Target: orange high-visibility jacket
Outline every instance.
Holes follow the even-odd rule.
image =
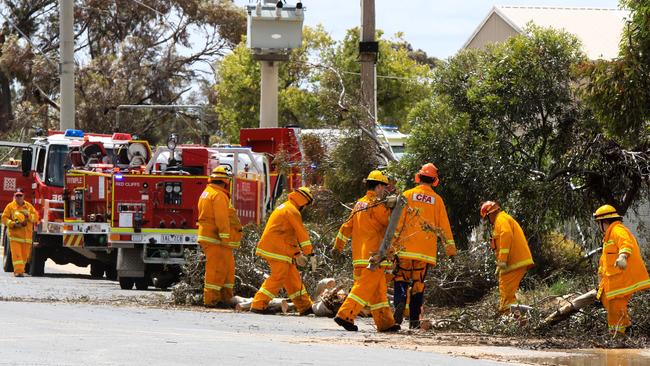
[[[34,207],[30,203],[25,201],[23,205],[19,206],[15,200],[6,205],[2,215],[2,221],[8,229],[7,233],[10,241],[12,241],[31,244],[34,224],[38,222],[39,218],[38,214]],[[15,223],[18,221],[16,215],[18,212],[22,213],[26,221],[24,226],[20,227],[15,227]]]
[[[397,253],[399,258],[418,260],[434,265],[437,261],[437,235],[432,231],[425,228],[441,228],[445,236],[445,252],[447,256],[456,256],[456,248],[445,206],[441,197],[428,185],[420,185],[402,193],[408,202],[403,211],[396,232],[397,236],[396,245],[403,248]]]
[[[625,226],[620,222],[616,221],[611,224],[605,234],[603,242],[603,251],[600,258],[599,269],[599,273],[602,277],[599,290],[601,297],[603,292],[605,296],[608,300],[634,293],[638,291],[650,288],[650,281],[646,267],[643,261],[637,241]],[[624,271],[614,265],[620,253],[628,253],[627,267]]]
[[[534,264],[527,240],[519,224],[509,215],[502,211],[497,214],[494,224],[492,236],[497,262],[505,262],[508,266],[500,272],[505,273],[521,268],[532,268]]]
[[[341,227],[335,241],[335,248],[339,251],[343,251],[345,245],[350,238],[352,241],[352,252],[353,266],[363,268],[368,266],[370,257],[379,251],[380,244],[383,239],[390,217],[390,210],[382,203],[380,203],[374,191],[368,191],[365,196],[357,201],[349,218]],[[380,266],[385,267],[391,266],[391,262],[384,261]]]
[[[234,207],[230,206],[229,209],[230,231],[230,238],[229,243],[230,241],[232,247],[239,248],[242,235],[242,225],[240,220]]]
[[[216,244],[223,245],[235,248],[239,246],[238,242],[231,242],[230,234],[231,230],[230,205],[230,199],[228,191],[214,184],[208,184],[198,200],[198,242],[204,244]]]
[[[301,254],[308,255],[312,254],[313,250],[309,236],[303,224],[301,214],[296,203],[290,198],[288,201],[280,205],[273,211],[268,220],[256,250],[256,255],[266,259],[293,263],[293,258]]]

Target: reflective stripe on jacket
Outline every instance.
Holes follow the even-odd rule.
[[[33,230],[34,226],[39,220],[39,216],[36,210],[30,203],[25,201],[23,205],[19,206],[15,200],[6,205],[2,215],[2,222],[7,228],[7,233],[9,240],[22,243],[32,243]],[[14,227],[14,225],[17,221],[16,216],[16,212],[20,212],[24,216],[26,225],[19,227]]]
[[[445,206],[441,197],[428,185],[423,184],[402,193],[408,203],[403,211],[396,232],[396,245],[403,248],[396,254],[401,258],[423,261],[435,265],[437,261],[437,246],[438,236],[430,229],[437,228],[441,229],[445,236],[445,252],[447,256],[456,255],[456,248]]]
[[[608,300],[627,295],[632,294],[638,291],[650,288],[650,281],[646,267],[641,255],[637,241],[627,228],[620,221],[615,221],[608,228],[603,241],[603,249],[599,263],[599,273],[603,276],[599,288],[603,292]],[[614,265],[620,253],[628,253],[627,267],[624,271]]]
[[[368,264],[368,259],[379,250],[379,248],[389,222],[390,212],[383,203],[380,203],[374,191],[368,191],[365,196],[357,201],[348,219],[341,227],[335,241],[335,248],[342,252],[348,240],[352,239],[352,257],[354,267],[366,267]],[[384,261],[380,266],[385,267],[391,266],[391,262]]]
[[[220,187],[215,184],[208,184],[198,200],[198,242],[202,244],[219,244],[229,246],[230,240],[231,223],[230,212],[230,201],[229,192],[225,189]]]
[[[495,254],[498,262],[505,262],[508,266],[500,272],[506,273],[519,268],[532,268],[534,264],[527,240],[518,222],[502,210],[496,216],[492,235],[495,246]]]
[[[271,214],[267,222],[263,233],[257,246],[256,255],[270,260],[274,260],[292,263],[294,257],[302,253],[306,255],[312,254],[313,250],[312,246],[308,233],[303,224],[301,214],[295,202],[290,199],[276,208]]]

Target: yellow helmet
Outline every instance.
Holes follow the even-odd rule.
[[[617,212],[617,211],[613,206],[609,205],[603,205],[597,209],[593,215],[594,219],[597,220],[610,219],[623,218]]]
[[[231,175],[228,171],[224,166],[218,166],[212,170],[212,172],[208,179],[209,182],[216,181],[222,181],[227,183],[231,180]]]
[[[308,200],[307,204],[309,205],[310,204],[314,201],[314,197],[312,193],[310,192],[309,188],[305,187],[301,187],[296,190],[296,191],[306,198]]]
[[[373,181],[388,185],[389,184],[389,180],[388,179],[381,171],[377,170],[372,170],[374,171],[371,171],[366,179],[367,183],[369,181]]]

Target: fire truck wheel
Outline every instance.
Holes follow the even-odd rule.
[[[91,277],[95,279],[99,279],[103,278],[105,267],[103,263],[99,262],[95,262],[90,264],[90,271]]]
[[[135,279],[132,277],[119,277],[119,280],[120,288],[124,290],[130,290],[133,288],[134,282]]]
[[[135,286],[137,290],[147,290],[149,285],[149,281],[148,277],[138,277],[140,278],[135,278]]]
[[[5,228],[5,232],[3,236],[3,244],[4,248],[3,259],[3,264],[2,262],[4,272],[13,272],[13,264],[12,259],[9,242],[8,239],[6,230]]]
[[[47,256],[44,248],[37,248],[33,246],[31,256],[29,270],[29,274],[36,277],[45,275],[44,274],[45,263],[47,259]]]

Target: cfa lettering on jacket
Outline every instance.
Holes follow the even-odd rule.
[[[412,196],[412,200],[418,202],[420,202],[433,205],[434,203],[435,205],[435,197],[431,196],[421,193],[414,193]]]

